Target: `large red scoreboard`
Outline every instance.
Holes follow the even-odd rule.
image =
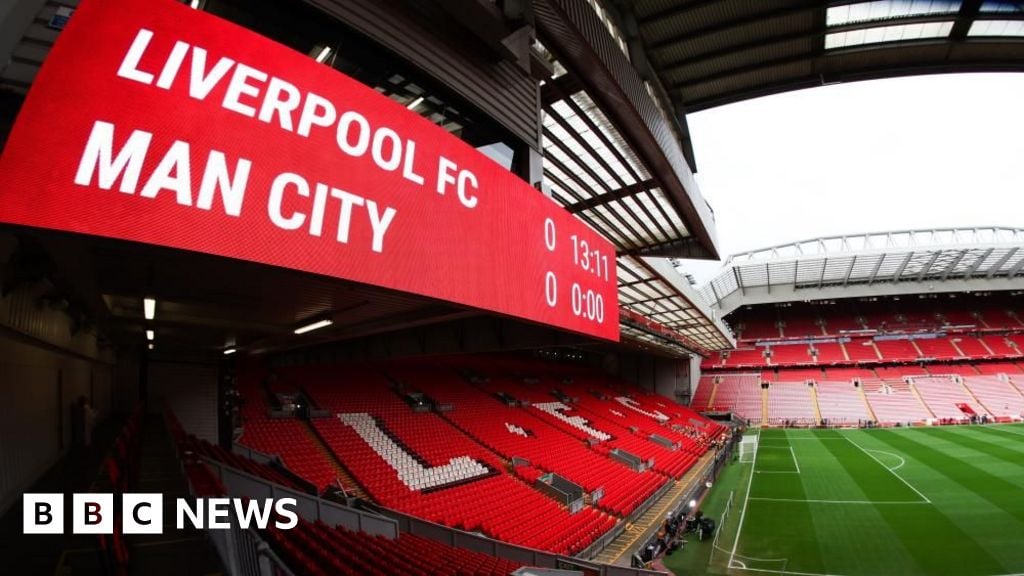
[[[613,340],[619,337],[615,253],[611,244],[569,213],[475,149],[391,99],[313,59],[235,25],[171,0],[84,0],[61,35],[31,89],[0,160],[0,222],[116,238],[260,262],[418,294]]]

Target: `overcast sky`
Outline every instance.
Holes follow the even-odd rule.
[[[1024,74],[952,74],[849,83],[809,89],[742,102],[689,115],[701,191],[715,211],[718,242],[723,256],[756,248],[827,235],[907,229],[998,225],[1024,227]],[[721,264],[686,261],[683,269],[695,275],[700,286],[716,273]]]

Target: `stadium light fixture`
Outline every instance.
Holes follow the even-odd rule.
[[[148,349],[150,350],[154,350],[155,346],[155,344],[151,342],[148,345]]]
[[[329,319],[322,319],[303,326],[298,328],[294,330],[294,333],[298,335],[303,334],[322,328],[329,326],[333,324],[333,320]]]
[[[155,335],[154,330],[150,329],[146,329],[146,336],[147,340],[151,342],[155,339]]]
[[[231,355],[235,353],[236,353],[237,349],[232,347],[233,348],[228,348],[223,351],[224,356],[225,355]]]
[[[153,320],[155,317],[155,309],[156,303],[155,299],[151,298],[143,298],[144,312],[144,316],[146,320]]]
[[[424,96],[419,96],[412,101],[406,106],[408,110],[412,110],[421,104],[424,100]]]

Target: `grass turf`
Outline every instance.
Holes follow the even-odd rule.
[[[678,574],[823,574],[849,576],[920,575],[991,576],[1024,572],[1024,426],[1001,425],[874,430],[762,430],[753,464],[733,463],[726,469],[702,507],[706,514],[721,521],[717,542],[698,542],[692,537],[683,552],[667,557],[664,564]],[[731,492],[733,506],[723,522],[722,515]]]

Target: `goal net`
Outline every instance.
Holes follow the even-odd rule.
[[[753,463],[755,454],[758,442],[758,435],[744,435],[739,444],[739,461],[745,463]]]

